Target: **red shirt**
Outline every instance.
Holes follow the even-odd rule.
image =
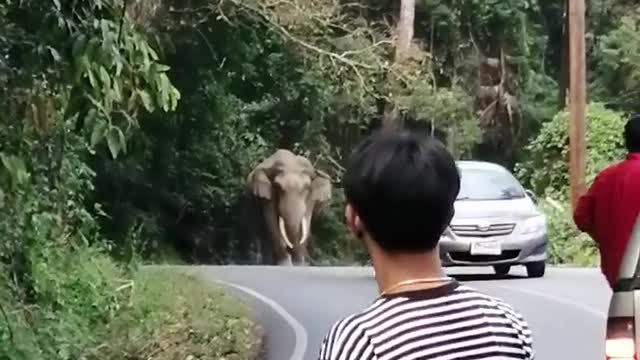
[[[611,287],[616,280],[623,254],[637,218],[640,212],[640,153],[630,153],[625,160],[607,167],[598,174],[587,193],[580,197],[574,213],[574,221],[580,230],[589,234],[596,242],[600,251],[602,271]]]

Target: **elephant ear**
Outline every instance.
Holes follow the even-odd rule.
[[[316,170],[314,179],[312,180],[311,187],[311,198],[313,201],[324,202],[328,201],[331,197],[332,185],[330,176],[326,173],[320,170]]]
[[[253,194],[258,197],[268,200],[272,199],[272,184],[269,175],[273,168],[275,161],[273,157],[269,157],[259,164],[254,169],[247,178],[247,182]]]

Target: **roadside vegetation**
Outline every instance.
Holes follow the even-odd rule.
[[[394,53],[398,1],[359,0],[350,2],[289,0],[280,1],[128,0],[11,0],[0,3],[0,313],[0,359],[165,359],[246,359],[255,346],[254,327],[239,303],[192,277],[170,272],[140,272],[141,263],[254,263],[257,251],[249,232],[244,179],[252,167],[275,148],[288,148],[303,154],[334,179],[333,201],[313,223],[312,264],[363,264],[366,260],[361,248],[349,240],[343,228],[341,178],[344,160],[357,140],[391,112],[398,121],[426,128],[445,141],[457,158],[494,161],[508,167],[537,194],[549,220],[551,263],[596,265],[594,244],[573,226],[567,200],[567,130],[562,87],[562,1],[477,1],[425,0],[415,2],[415,31],[400,63]],[[589,1],[588,23],[589,107],[588,135],[590,175],[623,155],[619,129],[628,113],[640,105],[637,90],[640,84],[640,7],[630,0]]]

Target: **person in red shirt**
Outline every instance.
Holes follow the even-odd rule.
[[[597,244],[600,252],[601,262],[601,269],[611,288],[614,286],[627,242],[630,237],[635,223],[640,213],[640,115],[633,115],[625,126],[624,134],[625,142],[628,152],[626,159],[609,166],[597,174],[596,178],[586,193],[579,198],[573,217],[578,229],[590,235]]]

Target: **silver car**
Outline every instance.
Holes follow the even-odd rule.
[[[476,161],[458,161],[461,178],[461,189],[455,204],[455,215],[450,225],[443,235],[440,242],[440,255],[443,266],[492,266],[497,274],[502,276],[507,275],[513,265],[525,265],[529,277],[543,277],[545,272],[546,247],[547,241],[546,218],[537,208],[533,195],[524,189],[514,176],[504,167],[492,163]]]
[[[640,359],[640,350],[638,346],[640,342],[640,332],[636,329],[640,329],[640,213],[630,239],[627,244],[614,287],[609,307],[605,345],[606,359],[631,360]]]

